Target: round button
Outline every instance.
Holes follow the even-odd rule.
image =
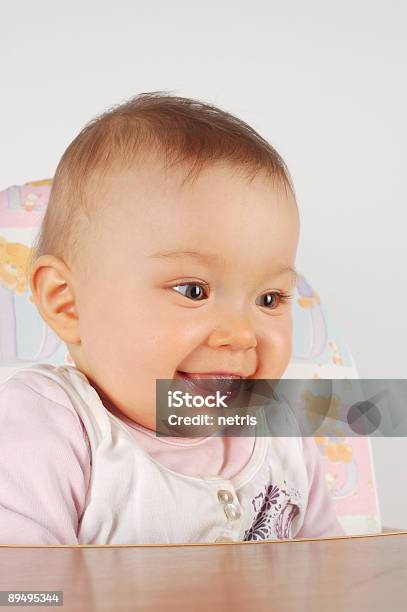
[[[232,539],[225,536],[226,537],[219,537],[214,540],[215,543],[227,543],[234,542],[236,541]]]
[[[231,504],[226,504],[224,508],[224,511],[228,519],[232,520],[236,520],[240,518],[241,514],[237,507],[235,505]]]
[[[218,493],[218,498],[220,502],[225,504],[233,501],[233,495],[227,490],[219,490]]]

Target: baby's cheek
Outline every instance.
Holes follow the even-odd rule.
[[[280,378],[283,374],[287,367],[290,361],[292,353],[292,349],[291,338],[289,338],[283,343],[281,351],[281,360],[279,366],[279,371],[276,376],[276,378]]]
[[[258,377],[262,378],[277,379],[281,377],[288,365],[292,354],[292,335],[291,330],[289,328],[276,331],[272,334],[270,334],[264,354],[260,359],[264,366],[261,371],[265,372]]]

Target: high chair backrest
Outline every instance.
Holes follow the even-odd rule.
[[[73,365],[66,346],[43,320],[31,300],[31,293],[28,280],[28,264],[33,242],[37,234],[48,203],[52,180],[46,179],[10,187],[0,193],[0,382],[21,368],[40,362],[46,362],[56,365],[68,364]],[[338,517],[347,534],[376,533],[381,532],[381,522],[371,447],[369,438],[353,437],[338,439],[329,436],[315,438],[321,453],[327,485],[333,497]],[[350,378],[360,378],[349,349],[331,317],[327,313],[319,296],[307,281],[304,275],[299,274],[293,300],[293,356],[283,378]]]

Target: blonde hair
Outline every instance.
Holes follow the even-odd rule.
[[[80,253],[85,225],[91,222],[91,196],[103,183],[103,178],[117,167],[122,169],[134,166],[140,154],[145,155],[148,151],[159,153],[169,168],[175,165],[190,165],[190,170],[183,182],[194,179],[205,166],[215,161],[225,161],[249,171],[251,181],[261,169],[294,192],[292,181],[285,163],[275,149],[251,127],[243,121],[213,105],[196,100],[172,95],[167,92],[156,91],[143,93],[112,107],[88,122],[64,152],[55,172],[48,205],[43,221],[32,250],[31,267],[42,254],[53,254],[70,261],[76,259]]]

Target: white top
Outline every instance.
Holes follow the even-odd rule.
[[[263,410],[257,411],[258,421],[254,448],[250,460],[234,478],[226,479],[219,476],[191,476],[178,473],[162,465],[142,449],[121,420],[108,411],[84,374],[70,365],[56,367],[48,364],[40,364],[22,371],[37,372],[54,380],[65,390],[83,424],[89,440],[91,460],[91,474],[84,510],[79,523],[77,536],[79,544],[163,544],[293,538],[302,526],[307,505],[309,484],[302,452],[302,437],[280,438],[267,436],[268,426]]]

